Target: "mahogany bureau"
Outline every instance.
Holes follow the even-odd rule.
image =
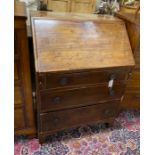
[[[118,114],[120,110],[120,104],[122,100],[127,80],[134,65],[134,61],[127,33],[124,22],[118,18],[112,17],[91,15],[73,14],[66,13],[64,14],[51,13],[50,16],[45,17],[32,17],[32,28],[35,60],[36,82],[37,109],[38,135],[41,143],[43,142],[46,136],[60,130],[94,122],[103,121],[111,123]]]

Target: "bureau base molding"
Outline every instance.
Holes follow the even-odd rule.
[[[88,123],[79,124],[78,126],[76,125],[72,126],[72,128],[76,128],[80,126],[87,125],[91,125],[96,123],[105,122],[103,123],[108,124],[108,127],[113,127],[113,124],[115,120],[115,118],[104,119],[103,117],[103,119],[99,121],[91,122],[91,121]],[[49,135],[50,136],[51,136],[58,132],[62,132],[61,131],[63,132],[63,130],[58,130],[56,131],[52,131],[44,133],[45,132],[39,132],[38,136],[40,144],[43,144],[45,141],[46,143],[46,141]],[[67,129],[69,129],[68,127]]]
[[[108,123],[112,125],[112,123],[118,115],[120,111],[120,106],[119,108],[120,100],[112,100],[110,101],[98,104],[96,104],[88,106],[81,107],[69,109],[56,111],[54,112],[42,113],[42,114],[38,116],[40,121],[39,135],[38,134],[40,142],[43,142],[47,136],[57,132],[60,131],[70,128],[77,127],[86,124],[90,124],[103,121],[103,122]]]

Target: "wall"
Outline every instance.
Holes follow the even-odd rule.
[[[27,4],[27,13],[28,17],[27,24],[30,25],[30,17],[29,12],[32,10],[37,10],[37,7],[39,0],[18,0],[24,2]],[[101,1],[102,0],[96,0],[96,10],[98,10],[99,5]],[[45,4],[46,2],[47,4],[47,0],[43,0]]]

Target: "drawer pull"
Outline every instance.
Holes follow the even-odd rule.
[[[54,117],[53,119],[53,123],[56,125],[59,121],[59,118],[58,117]]]
[[[68,78],[64,77],[60,80],[60,84],[62,85],[64,85],[68,84]]]
[[[112,110],[107,109],[104,111],[104,115],[107,117],[112,116]]]
[[[61,98],[59,97],[55,97],[53,100],[53,101],[55,104],[59,104],[61,102]]]
[[[115,92],[114,93],[113,87],[114,83],[115,75],[111,75],[110,79],[108,83],[109,93],[110,96],[114,96]]]

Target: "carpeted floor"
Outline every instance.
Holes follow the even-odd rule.
[[[15,143],[15,155],[140,155],[140,126],[139,111],[128,111],[126,112],[122,112],[116,120],[112,128],[106,128],[105,123],[100,123],[93,125],[82,126],[78,128],[66,130],[62,132],[57,133],[52,136],[47,138],[47,142],[41,146],[38,141],[38,139],[29,139],[25,137],[20,137],[16,138]]]

